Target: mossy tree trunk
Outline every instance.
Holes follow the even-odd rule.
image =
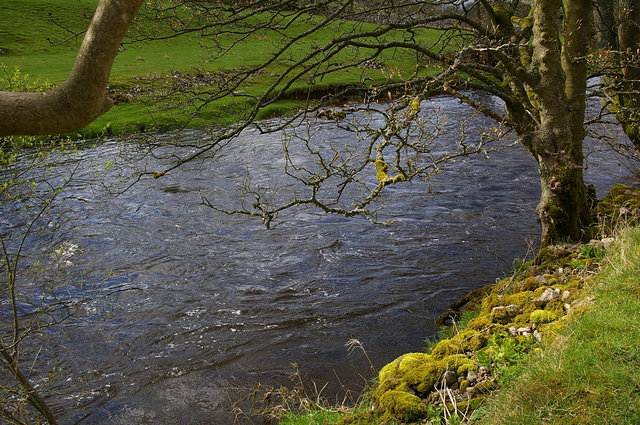
[[[114,59],[121,45],[122,40],[129,26],[144,0],[100,0],[99,4],[81,46],[73,69],[68,79],[53,90],[42,93],[28,93],[0,92],[0,136],[57,134],[74,131],[86,125],[108,110],[112,103],[106,96],[106,88]]]
[[[541,185],[541,197],[537,211],[542,230],[542,245],[563,241],[577,241],[590,237],[588,230],[591,223],[590,206],[583,178],[583,149],[587,70],[586,53],[591,34],[591,0],[563,0],[562,5],[556,0],[535,0],[534,8],[532,71],[534,84],[530,93],[532,105],[536,105],[537,125],[532,126],[536,133],[529,135],[529,142],[525,144],[538,163]]]
[[[605,49],[607,61],[603,64],[603,68],[611,70],[602,78],[605,85],[605,90],[608,95],[609,109],[615,113],[625,132],[633,143],[636,149],[640,151],[640,3],[636,0],[595,0],[595,8],[596,26],[598,30],[599,47]]]

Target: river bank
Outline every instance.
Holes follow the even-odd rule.
[[[271,60],[275,51],[298,31],[313,27],[321,17],[309,17],[282,31],[263,29],[238,41],[224,27],[219,30],[222,35],[203,37],[197,30],[172,38],[175,28],[154,14],[161,13],[152,9],[141,11],[128,35],[112,69],[107,95],[115,102],[111,110],[71,136],[87,138],[183,128],[201,128],[209,126],[225,126],[241,122],[252,111],[258,100],[270,87],[286,89],[281,97],[260,110],[256,118],[261,119],[285,115],[308,105],[311,100],[348,87],[365,90],[383,82],[401,81],[400,75],[419,73],[426,75],[435,71],[433,65],[419,63],[414,55],[385,53],[373,60],[365,61],[366,53],[346,49],[334,57],[334,61],[346,63],[355,59],[358,65],[328,73],[316,81],[300,81],[286,87],[277,80],[288,68],[286,64]],[[82,38],[98,0],[5,0],[0,7],[0,90],[21,91],[34,90],[34,81],[39,81],[38,88],[59,84],[66,79],[73,65]],[[332,23],[295,43],[290,53],[296,57],[305,55],[316,46],[328,44],[337,34],[347,30],[344,23]],[[426,45],[438,47],[441,31],[425,30],[413,34]],[[175,10],[177,18],[194,12],[188,8]],[[254,15],[255,20],[269,22],[268,15]],[[367,23],[352,23],[366,29]],[[206,23],[215,26],[215,17]],[[356,98],[362,101],[362,92]]]
[[[532,262],[520,264],[513,274],[462,298],[440,320],[448,323],[441,329],[440,340],[429,342],[424,352],[404,354],[381,369],[366,401],[353,412],[329,414],[330,410],[285,416],[282,425],[322,424],[359,425],[399,423],[445,424],[574,424],[636,424],[640,418],[637,370],[640,365],[640,329],[635,318],[639,305],[637,294],[640,287],[640,229],[626,226],[636,226],[640,217],[640,190],[617,184],[597,208],[600,238],[586,244],[549,246],[541,250]]]

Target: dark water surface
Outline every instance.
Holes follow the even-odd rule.
[[[375,225],[363,218],[348,219],[305,210],[268,231],[255,219],[224,215],[201,205],[201,195],[221,200],[234,189],[230,177],[242,178],[248,166],[277,181],[282,169],[280,136],[247,132],[233,143],[234,149],[220,151],[215,162],[193,162],[159,180],[143,181],[116,197],[94,183],[98,180],[112,184],[118,177],[125,157],[134,157],[138,146],[116,140],[81,152],[83,168],[43,221],[44,227],[29,242],[28,261],[51,261],[53,248],[65,247],[64,268],[68,281],[83,282],[83,287],[69,285],[68,296],[89,297],[78,316],[63,327],[50,329],[41,338],[44,347],[37,362],[45,369],[56,367],[62,371],[56,379],[58,394],[53,402],[65,423],[102,424],[232,424],[235,418],[228,408],[226,385],[252,386],[259,382],[285,384],[294,362],[306,378],[320,383],[341,381],[344,385],[357,388],[371,374],[367,360],[358,350],[350,354],[344,344],[354,337],[362,343],[376,368],[405,352],[423,350],[424,338],[434,334],[434,320],[455,299],[476,288],[489,283],[536,244],[538,229],[535,212],[539,189],[534,161],[519,147],[453,165],[429,182],[419,181],[391,188],[384,217],[394,220],[389,226]],[[608,158],[587,169],[588,181],[597,185],[601,197],[612,183],[626,179],[630,171]],[[469,109],[444,99],[451,121],[470,115]],[[162,161],[149,157],[129,165],[157,170]],[[324,131],[336,138],[346,137],[328,123]],[[5,207],[3,225],[16,225]],[[478,129],[491,124],[479,118],[473,122]],[[180,137],[195,140],[204,136],[195,132]],[[116,165],[104,167],[112,159]]]

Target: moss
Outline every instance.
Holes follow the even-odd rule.
[[[541,284],[540,279],[534,276],[530,276],[519,282],[517,284],[514,289],[516,289],[519,291],[532,291],[539,287]]]
[[[480,349],[486,345],[487,337],[485,334],[472,329],[469,329],[459,333],[450,339],[442,340],[436,345],[432,351],[432,355],[437,358],[442,358],[456,354],[464,354],[468,352],[474,352]]]
[[[559,316],[557,313],[547,310],[534,310],[530,315],[530,323],[541,324],[548,323],[557,320]]]
[[[379,398],[378,403],[377,410],[383,421],[389,419],[397,419],[406,422],[412,422],[420,419],[427,415],[427,408],[425,403],[417,396],[402,391],[392,390],[386,392]]]
[[[466,401],[457,402],[455,406],[453,404],[447,403],[447,408],[451,411],[465,412],[465,415],[469,415],[473,411],[479,408],[485,400],[485,396],[479,396]]]
[[[473,291],[462,297],[457,301],[452,304],[451,308],[456,311],[464,312],[471,311],[479,311],[482,307],[483,301],[494,289],[496,285],[487,285]]]
[[[513,305],[509,305],[505,306],[501,306],[495,307],[491,310],[491,317],[492,321],[500,324],[504,324],[509,323],[512,319],[518,315],[521,309],[517,306]]]
[[[480,316],[473,319],[468,323],[467,328],[469,329],[481,331],[490,328],[492,324],[492,321],[486,316]]]
[[[539,329],[542,335],[542,344],[548,344],[555,340],[559,330],[564,326],[563,320],[557,320],[555,321],[541,325]]]
[[[498,384],[493,381],[484,381],[479,383],[473,387],[468,392],[471,398],[474,398],[483,395],[488,395],[494,390],[498,388]]]
[[[388,166],[382,159],[376,159],[375,162],[376,173],[376,177],[379,182],[382,182],[388,179],[389,175],[387,174]]]
[[[640,220],[640,190],[621,184],[617,184],[612,187],[608,195],[597,204],[596,212],[601,225],[614,229],[622,222],[629,224],[637,224]],[[606,234],[608,229],[604,229]]]
[[[533,296],[533,291],[522,291],[505,297],[505,303],[508,305],[515,305],[521,308],[531,301],[530,300]]]
[[[465,355],[450,355],[443,358],[437,358],[434,356],[422,353],[410,353],[402,356],[385,366],[379,373],[379,383],[373,394],[373,398],[379,398],[386,392],[390,390],[401,390],[405,392],[414,392],[420,395],[425,395],[431,392],[442,375],[446,370],[457,371],[475,367],[475,363]]]

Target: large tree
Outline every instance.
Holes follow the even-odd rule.
[[[636,148],[640,151],[640,7],[632,0],[596,0],[594,9],[597,32],[597,37],[601,51],[599,66],[602,85],[603,102],[616,116],[628,136]]]

